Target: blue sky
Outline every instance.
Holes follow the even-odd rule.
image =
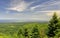
[[[57,12],[58,15],[60,15],[60,0],[0,0],[0,20],[4,20],[17,21],[21,22],[30,21],[48,21],[51,17],[54,12]]]

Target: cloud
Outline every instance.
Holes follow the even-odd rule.
[[[11,19],[11,20],[19,20],[19,21],[48,21],[50,19],[50,17],[52,17],[53,14],[54,12],[57,12],[58,15],[60,16],[60,10],[59,9],[60,9],[60,1],[59,0],[50,0],[50,1],[47,1],[35,6],[31,6],[31,7],[29,7],[31,4],[33,5],[34,4],[36,3],[36,1],[35,2],[33,1],[33,2],[25,2],[24,0],[11,0],[11,1],[9,5],[11,6],[7,8],[7,11],[6,14],[0,14],[0,17],[1,19],[6,19],[6,20],[9,19],[10,20]],[[9,10],[12,10],[15,11],[14,13],[12,11],[9,11]],[[28,8],[30,8],[29,10]],[[17,13],[16,11],[18,11]],[[22,13],[20,13],[21,11]],[[1,17],[1,16],[3,16]],[[10,12],[11,12],[11,13]],[[16,13],[15,12],[16,12]],[[18,13],[19,12],[19,13]]]
[[[25,13],[14,13],[14,14],[8,13],[8,14],[0,14],[0,18],[1,18],[0,20],[19,20],[21,23],[22,21],[42,21],[45,20],[45,21],[48,20],[48,19],[45,14],[41,14],[45,12],[35,12],[35,13],[31,13],[31,14],[25,14]],[[2,17],[1,17],[2,16]],[[47,19],[46,19],[47,18]]]
[[[51,16],[55,13],[53,12],[56,12],[59,17],[60,15],[60,11],[59,10],[55,10],[55,11],[46,11],[49,13],[46,13],[46,15]]]
[[[40,10],[41,11],[41,10],[57,10],[57,9],[60,9],[60,0],[50,0],[50,1],[47,1],[43,3],[32,7],[30,9],[32,10]],[[57,7],[57,8],[56,7]],[[56,9],[55,8],[56,8]]]
[[[11,0],[10,7],[6,9],[11,10],[20,11],[18,12],[26,10],[31,3],[32,3],[34,2],[28,3],[23,0],[13,0],[12,2]]]

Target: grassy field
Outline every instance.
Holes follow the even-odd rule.
[[[0,23],[0,38],[18,38],[17,34],[20,28],[23,28],[21,29],[26,28],[29,30],[30,33],[32,29],[36,24],[38,27],[41,38],[44,37],[48,38],[46,37],[48,36],[44,33],[46,33],[48,29],[47,30],[48,25],[47,24],[49,23],[35,23],[31,22],[33,23],[29,22],[31,23]]]

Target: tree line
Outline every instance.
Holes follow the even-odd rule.
[[[48,29],[46,34],[48,37],[49,38],[54,38],[54,35],[55,37],[58,33],[58,38],[60,37],[59,31],[60,29],[60,22],[58,17],[56,13],[57,12],[55,12],[50,20],[48,24]],[[35,27],[32,28],[31,34],[29,34],[29,32],[27,28],[22,29],[24,30],[21,29],[20,28],[17,34],[18,38],[41,38],[40,35],[38,28],[38,26],[36,24]],[[44,38],[43,36],[42,38]]]

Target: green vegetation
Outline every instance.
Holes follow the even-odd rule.
[[[50,21],[48,29],[49,29],[47,36],[48,34],[48,37],[54,37],[56,34],[56,32],[58,25],[59,22],[56,14],[55,12],[51,20]]]
[[[24,23],[23,22],[21,23],[0,23],[0,38],[59,38],[60,36],[60,21],[55,12],[53,16],[49,22],[50,23],[47,23],[43,22],[45,23],[33,22],[29,22],[27,23],[28,22]]]
[[[31,22],[30,23],[22,23],[22,24],[18,24],[18,23],[2,23],[0,24],[0,38],[27,38],[28,37],[28,38],[31,38],[31,37],[35,36],[35,37],[38,37],[38,36],[42,38],[43,36],[46,37],[47,35],[44,34],[47,32],[47,27],[49,26],[46,23],[31,23]],[[37,34],[35,35],[35,34]],[[36,35],[38,35],[36,36]],[[37,26],[37,27],[36,27]],[[39,32],[38,31],[39,31]]]

